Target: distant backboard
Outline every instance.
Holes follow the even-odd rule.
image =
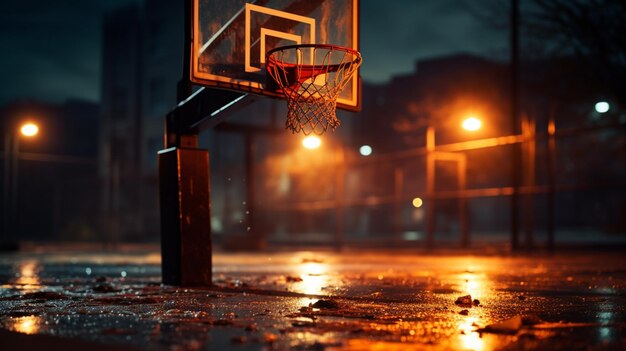
[[[347,47],[358,51],[359,41],[358,0],[259,0],[255,1],[235,0],[193,0],[192,16],[193,34],[191,61],[191,81],[200,85],[216,87],[276,97],[282,96],[276,92],[275,88],[265,71],[265,56],[268,51],[276,47],[297,44],[329,44]],[[350,110],[358,110],[360,106],[360,77],[356,73],[337,99],[337,107]]]

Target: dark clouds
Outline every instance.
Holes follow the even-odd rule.
[[[416,59],[446,55],[452,53],[465,52],[481,54],[499,54],[506,46],[508,32],[498,32],[473,15],[468,2],[461,0],[361,0],[361,50],[364,57],[363,67],[361,72],[365,80],[374,81],[385,81],[393,74],[413,72]]]
[[[79,98],[95,101],[99,100],[101,48],[101,15],[112,8],[142,0],[22,0],[0,2],[0,45],[4,53],[0,57],[0,77],[3,84],[0,90],[0,104],[16,98],[31,98],[59,102],[69,98]],[[387,80],[391,75],[412,72],[416,59],[443,55],[459,52],[489,53],[506,46],[507,33],[494,31],[471,14],[466,4],[470,0],[361,0],[361,48],[364,58],[362,73],[365,80],[379,82]]]
[[[18,98],[31,98],[48,101],[62,101],[68,98],[80,98],[97,102],[99,95],[101,38],[101,17],[104,12],[133,0],[109,0],[105,1],[67,0],[44,1],[23,0],[0,2],[0,45],[4,53],[0,56],[0,76],[3,83],[0,89],[0,104]]]

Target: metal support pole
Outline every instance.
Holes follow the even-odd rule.
[[[465,248],[469,247],[470,242],[469,229],[469,224],[467,206],[467,200],[465,196],[460,196],[458,200],[459,210],[460,235],[461,239],[461,246]],[[458,191],[462,192],[466,189],[467,179],[466,181],[467,158],[465,154],[458,154],[457,171]]]
[[[11,160],[11,173],[10,177],[11,181],[11,201],[9,207],[11,212],[9,217],[11,230],[10,234],[13,238],[14,242],[18,243],[20,240],[20,228],[19,193],[19,171],[18,167],[19,157],[19,136],[14,136],[12,141]]]
[[[510,31],[510,52],[511,56],[510,69],[511,73],[510,88],[511,114],[511,126],[513,135],[518,134],[519,122],[519,101],[518,92],[519,62],[519,4],[518,0],[511,0],[511,9],[510,20],[511,24]],[[520,150],[515,144],[512,148],[511,180],[513,191],[511,198],[511,210],[510,214],[511,232],[511,246],[512,250],[518,249],[519,239],[519,203],[520,165]]]
[[[556,127],[553,113],[552,111],[548,121],[547,132],[548,136],[547,147],[547,155],[546,159],[547,161],[548,181],[547,204],[547,246],[549,251],[553,253],[555,246],[555,186],[556,188],[555,171],[556,143],[555,137]]]
[[[9,242],[11,241],[12,225],[11,227],[12,219],[11,209],[12,199],[12,188],[11,190],[12,180],[11,178],[12,174],[13,150],[13,135],[8,131],[5,135],[4,151],[3,184],[3,216],[2,218],[3,222],[2,235],[0,238],[0,248],[5,248],[5,246],[10,246]]]
[[[404,172],[402,168],[396,168],[394,171],[394,229],[394,235],[396,240],[402,240],[402,231],[403,227],[402,222],[402,203],[404,184]]]
[[[161,240],[162,262],[162,278],[164,284],[188,286],[210,286],[212,282],[212,263],[209,169],[209,155],[207,150],[177,147],[173,147],[159,152],[158,158],[159,164],[159,180],[161,211]]]
[[[428,126],[426,134],[426,198],[427,200],[425,209],[426,211],[426,246],[429,250],[434,247],[434,233],[436,224],[435,211],[435,200],[434,196],[435,186],[435,168],[436,164],[435,151],[435,132],[433,126]]]
[[[535,187],[535,154],[536,144],[535,135],[535,124],[526,116],[523,120],[522,131],[525,141],[524,145],[525,153],[524,171],[525,175],[524,184],[531,189]],[[524,217],[525,239],[525,245],[527,250],[532,250],[534,245],[534,193],[530,192],[524,196]]]

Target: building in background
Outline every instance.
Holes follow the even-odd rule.
[[[169,1],[153,0],[140,4],[133,4],[107,14],[103,21],[102,66],[100,150],[99,172],[104,184],[104,192],[101,203],[103,236],[114,242],[119,240],[128,241],[158,240],[159,231],[157,174],[156,169],[156,152],[162,148],[164,115],[176,105],[176,87],[181,75],[182,56],[183,4]]]
[[[16,101],[0,108],[1,147],[4,167],[0,173],[3,183],[7,174],[5,159],[10,156],[7,151],[6,138],[17,139],[18,149],[16,166],[11,167],[15,177],[12,187],[12,194],[9,202],[2,201],[1,206],[9,206],[11,210],[2,209],[2,229],[10,232],[3,232],[0,238],[11,243],[39,241],[60,241],[65,242],[98,241],[99,211],[98,200],[101,188],[97,174],[98,126],[99,107],[95,103],[75,100],[71,100],[61,104],[54,104],[32,101]],[[40,131],[34,136],[29,138],[20,136],[17,127],[26,121],[32,121],[38,125]],[[3,200],[7,195],[4,186],[1,190]],[[6,221],[11,221],[11,225],[4,226]]]

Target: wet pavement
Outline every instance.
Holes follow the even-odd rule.
[[[76,343],[86,342],[93,351],[108,344],[129,349],[180,350],[571,350],[626,350],[626,261],[620,252],[573,252],[554,255],[523,256],[452,254],[431,255],[406,251],[364,252],[279,252],[252,254],[217,253],[214,258],[214,287],[203,289],[180,288],[160,285],[159,253],[150,251],[121,253],[24,253],[0,255],[0,328],[0,336],[9,346],[35,349],[68,348]]]

